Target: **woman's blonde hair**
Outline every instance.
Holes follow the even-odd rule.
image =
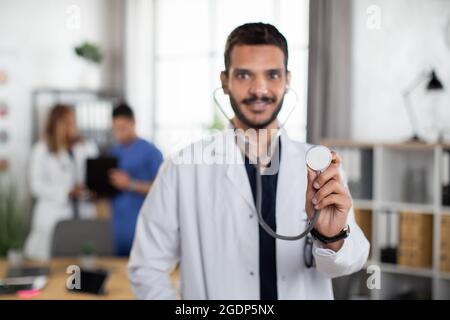
[[[44,134],[44,138],[51,153],[56,153],[69,147],[69,143],[67,135],[67,131],[66,118],[69,114],[73,113],[73,109],[70,105],[56,104],[51,110],[48,116]]]

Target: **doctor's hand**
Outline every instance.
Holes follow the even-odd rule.
[[[333,237],[346,227],[348,214],[352,205],[352,199],[350,194],[343,182],[340,172],[341,159],[337,153],[332,150],[332,161],[329,167],[319,175],[308,167],[308,182],[306,196],[306,212],[310,220],[316,210],[320,210],[321,214],[315,226],[315,228],[318,232],[327,237]],[[336,242],[324,246],[335,251],[339,250],[343,244],[344,240]]]
[[[72,189],[69,194],[69,197],[72,199],[78,199],[82,197],[85,191],[85,188],[81,185],[76,184]]]
[[[109,176],[111,184],[115,187],[120,190],[124,190],[129,188],[131,181],[131,179],[128,174],[122,171],[114,169],[109,172]]]

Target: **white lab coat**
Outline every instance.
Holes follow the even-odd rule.
[[[215,135],[211,141],[200,141],[180,152],[183,157],[196,147],[204,146],[204,152],[220,157],[238,154],[241,160],[241,164],[213,164],[198,160],[200,152],[195,152],[194,158],[198,164],[180,164],[177,158],[165,161],[152,188],[143,205],[139,217],[128,269],[133,290],[138,299],[176,299],[176,291],[171,285],[169,273],[180,262],[181,294],[182,299],[260,299],[259,273],[259,227],[249,181],[240,151],[235,143],[232,129],[225,132]],[[308,270],[305,266],[303,256],[304,239],[297,241],[276,240],[277,282],[279,299],[333,299],[331,278],[353,273],[361,269],[367,260],[369,249],[369,243],[356,223],[351,209],[348,222],[352,231],[338,252],[323,248],[314,240],[313,252],[317,266]],[[309,145],[290,140],[284,130],[281,134],[281,162],[279,171],[276,207],[276,218],[277,232],[286,235],[300,234],[306,228],[305,196],[307,183],[305,155]]]
[[[26,256],[33,259],[44,260],[49,259],[54,228],[59,221],[72,218],[73,214],[73,210],[69,198],[69,193],[76,184],[84,184],[85,178],[85,164],[87,158],[98,156],[98,151],[97,147],[94,143],[87,141],[77,143],[73,148],[74,161],[72,160],[67,152],[62,152],[55,154],[50,152],[45,142],[41,141],[36,144],[32,150],[30,161],[29,181],[32,195],[34,196],[36,201],[34,206],[30,233],[25,244],[25,252]],[[80,200],[78,210],[81,218],[90,218],[94,216],[95,212],[92,204]]]

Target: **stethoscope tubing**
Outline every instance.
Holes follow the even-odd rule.
[[[262,184],[261,169],[260,164],[259,157],[257,157],[256,170],[256,208],[257,216],[259,224],[268,234],[274,238],[289,241],[294,241],[299,240],[303,238],[309,234],[314,227],[320,216],[320,210],[315,210],[312,219],[308,221],[306,229],[302,233],[298,235],[291,236],[278,234],[265,222],[262,213]],[[217,93],[220,90],[224,90],[220,86],[213,91],[213,99],[215,104],[227,120],[233,125],[232,120],[228,117],[220,103],[217,97]],[[286,123],[292,114],[298,103],[298,95],[294,89],[286,88],[295,94],[296,99],[294,107],[290,110],[285,121],[281,124],[280,129],[284,127]],[[281,130],[279,130],[278,133],[279,134]]]
[[[312,219],[308,221],[306,229],[302,233],[298,235],[293,236],[283,235],[276,233],[265,221],[262,215],[262,179],[260,166],[259,161],[259,157],[256,166],[256,209],[257,213],[258,221],[261,227],[271,236],[276,239],[284,240],[289,241],[294,241],[299,240],[303,238],[309,234],[314,227],[320,216],[320,210],[315,210]]]

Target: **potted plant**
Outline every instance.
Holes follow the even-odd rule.
[[[208,130],[212,133],[223,130],[226,126],[226,124],[224,120],[223,121],[223,116],[220,114],[215,110],[213,116],[213,120],[211,124],[209,125]]]
[[[80,258],[80,263],[82,268],[87,270],[91,269],[95,269],[96,265],[96,263],[95,244],[91,242],[87,241],[82,246],[82,254]]]
[[[75,47],[74,50],[75,54],[83,61],[83,68],[80,81],[83,87],[87,87],[91,89],[99,89],[100,85],[100,72],[99,67],[103,59],[103,54],[99,46],[93,43],[87,41]]]
[[[13,256],[17,256],[17,253],[22,251],[26,235],[25,226],[25,214],[27,207],[17,194],[16,189],[7,179],[4,179],[4,174],[0,174],[0,257]]]

